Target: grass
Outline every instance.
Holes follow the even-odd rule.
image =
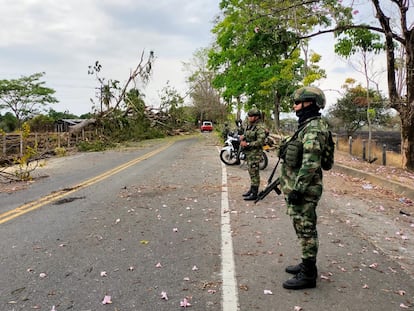
[[[400,168],[402,167],[402,158],[401,154],[391,151],[386,151],[386,165],[395,167]],[[352,141],[352,155],[363,159],[363,139],[357,138]],[[371,159],[378,158],[374,163],[381,165],[383,165],[383,152],[382,148],[380,148],[373,142],[371,145]],[[349,141],[346,139],[339,139],[337,149],[341,151],[349,153],[350,149],[349,145]],[[366,142],[366,149],[365,153],[366,155],[366,159],[368,159],[368,145]]]

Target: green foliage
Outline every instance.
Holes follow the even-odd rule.
[[[336,36],[338,41],[335,45],[335,53],[345,57],[349,57],[359,52],[366,53],[371,52],[377,54],[385,49],[384,43],[382,42],[381,37],[378,33],[374,33],[367,29],[363,28],[354,28],[350,29],[347,29]]]
[[[164,112],[170,116],[170,121],[171,125],[176,125],[181,123],[184,121],[182,111],[183,111],[182,106],[184,102],[183,98],[176,89],[169,84],[168,80],[166,86],[161,90],[160,97],[161,102],[160,109]]]
[[[208,57],[209,49],[206,48],[200,49],[194,52],[192,60],[188,63],[183,64],[185,69],[189,75],[187,78],[187,82],[190,90],[189,95],[192,99],[193,109],[189,110],[188,106],[186,110],[190,115],[192,119],[187,118],[193,125],[196,120],[212,120],[215,122],[223,122],[230,112],[229,105],[221,101],[219,92],[213,87],[213,83],[216,73],[212,70],[208,68]]]
[[[65,156],[67,151],[66,148],[62,147],[56,147],[54,150],[54,154],[59,157],[61,157]]]
[[[52,95],[56,92],[52,89],[45,87],[45,82],[39,80],[44,76],[44,73],[36,73],[29,76],[24,76],[18,79],[4,80],[0,80],[0,109],[5,109],[13,112],[18,122],[19,127],[21,122],[28,119],[30,116],[38,114],[41,108],[49,104],[55,103],[58,101]]]
[[[73,114],[68,112],[69,111],[61,112],[55,111],[54,109],[50,108],[47,115],[49,117],[54,121],[56,121],[62,119],[78,119],[79,117]]]
[[[31,131],[36,132],[50,132],[54,131],[54,124],[55,120],[52,118],[48,116],[44,115],[38,115],[26,122],[30,125]]]
[[[27,145],[28,138],[31,131],[30,126],[26,121],[22,126],[22,131],[21,131],[23,142],[26,146],[22,155],[14,160],[14,164],[16,164],[17,168],[14,172],[15,177],[19,180],[24,181],[31,180],[31,173],[35,170],[37,166],[37,161],[35,165],[30,166],[29,164],[33,157],[37,155],[38,153],[37,149],[37,145],[31,147]]]
[[[336,119],[341,120],[341,124],[347,132],[348,136],[352,136],[354,132],[366,125],[367,125],[367,112],[368,106],[366,89],[359,85],[352,87],[346,84],[345,89],[346,92],[342,98],[338,99],[337,104],[329,110],[329,116]],[[369,90],[370,107],[370,111],[369,111],[372,123],[378,125],[382,125],[389,122],[390,116],[388,107],[387,107],[385,98],[379,93],[373,90]]]
[[[264,1],[254,0],[249,2],[241,1],[222,1],[220,5],[223,12],[223,18],[217,22],[212,31],[216,36],[216,44],[209,52],[209,67],[217,73],[212,83],[214,87],[220,90],[225,100],[230,103],[236,98],[244,98],[245,111],[254,105],[265,112],[288,111],[292,108],[288,100],[290,95],[298,85],[307,85],[326,76],[325,72],[319,68],[317,64],[320,60],[320,56],[312,55],[307,63],[301,56],[299,35],[310,27],[320,24],[326,25],[329,21],[324,14],[307,14],[314,9],[313,5],[305,4],[301,1]]]
[[[84,152],[94,152],[103,151],[114,146],[115,146],[115,144],[105,140],[101,139],[102,140],[86,141],[80,141],[77,145],[78,150]]]
[[[10,112],[8,112],[3,116],[0,115],[0,130],[4,131],[5,132],[11,132],[15,131],[18,127],[18,121],[16,117]]]

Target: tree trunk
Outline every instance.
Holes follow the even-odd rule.
[[[403,168],[414,171],[414,132],[413,130],[414,126],[413,121],[413,117],[411,114],[411,120],[408,118],[401,117],[402,124],[401,125],[401,146],[402,164]],[[413,106],[414,102],[411,102],[411,106]]]
[[[407,95],[406,102],[403,102],[398,106],[401,119],[401,151],[403,162],[403,168],[405,168],[414,171],[414,74],[413,76],[414,68],[414,44],[413,31],[410,31],[404,35],[407,39],[405,48],[406,52],[406,79]]]
[[[85,119],[85,120],[75,125],[69,127],[69,133],[75,134],[79,133],[86,127],[91,124],[93,124],[97,121],[94,119]]]
[[[275,95],[275,98],[273,110],[274,120],[275,130],[278,132],[280,129],[280,100],[279,96]]]

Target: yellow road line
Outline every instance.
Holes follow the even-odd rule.
[[[60,199],[68,195],[87,187],[99,182],[132,166],[157,154],[166,149],[170,147],[174,142],[169,142],[169,143],[157,149],[116,167],[81,183],[70,188],[63,189],[52,193],[41,198],[37,200],[27,203],[4,213],[0,214],[0,224],[4,223],[29,212],[47,204],[51,203]]]

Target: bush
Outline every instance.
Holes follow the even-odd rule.
[[[86,152],[92,152],[103,151],[114,146],[114,144],[109,142],[106,142],[101,140],[97,140],[95,141],[82,141],[77,144],[77,147],[79,151]]]
[[[56,147],[54,150],[55,155],[59,157],[62,157],[66,155],[66,148],[62,147]]]

